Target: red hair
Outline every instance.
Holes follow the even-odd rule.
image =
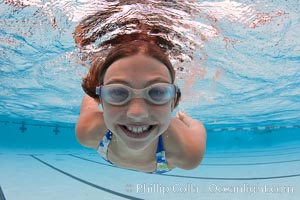
[[[112,63],[120,59],[134,55],[141,54],[149,56],[159,61],[165,65],[169,71],[171,76],[172,82],[173,84],[175,80],[175,71],[169,59],[167,54],[165,53],[168,48],[167,41],[163,41],[163,39],[158,37],[150,36],[147,33],[141,32],[139,33],[134,33],[122,35],[119,35],[109,40],[104,41],[99,45],[102,47],[113,47],[103,59],[103,55],[96,54],[92,55],[88,55],[91,57],[91,66],[87,75],[83,78],[82,87],[86,94],[87,94],[93,98],[98,99],[98,95],[95,93],[96,87],[102,84],[106,71]],[[178,104],[181,96],[180,90],[178,90],[175,104],[175,108]],[[74,41],[82,46],[82,41],[77,36]],[[165,46],[160,45],[165,43]]]

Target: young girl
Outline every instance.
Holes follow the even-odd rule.
[[[189,170],[198,166],[204,155],[206,144],[206,132],[202,123],[179,111],[175,118],[170,115],[178,104],[181,94],[179,88],[174,84],[175,72],[168,57],[155,39],[150,37],[135,37],[114,47],[108,54],[105,59],[97,58],[93,61],[89,72],[83,80],[82,86],[86,94],[83,99],[79,118],[76,127],[76,135],[79,142],[84,146],[96,149],[103,158],[112,164],[120,167],[144,172],[159,173],[166,172],[176,167]],[[97,107],[101,104],[102,110]]]

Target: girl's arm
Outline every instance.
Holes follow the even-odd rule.
[[[87,95],[85,95],[82,101],[82,103],[80,111],[80,115],[76,125],[76,137],[80,144],[84,146],[93,148],[97,149],[100,141],[105,133],[107,129],[104,123],[103,114],[103,112],[98,109],[98,106],[100,102],[94,99]]]
[[[192,118],[183,112],[179,111],[176,116],[176,118],[171,118],[171,123],[167,131],[167,137],[164,141],[168,147],[167,154],[169,151],[170,156],[167,155],[168,161],[173,165],[180,168],[187,169],[192,169],[198,166],[203,158],[205,152],[206,146],[206,132],[205,128],[201,122]]]

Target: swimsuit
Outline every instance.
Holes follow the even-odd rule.
[[[163,144],[162,135],[160,135],[158,140],[158,144],[156,154],[156,163],[157,161],[156,169],[154,172],[150,172],[153,173],[159,174],[164,173],[170,171],[170,170],[168,167],[166,159],[165,152]],[[103,157],[103,159],[112,164],[107,158],[107,152],[113,134],[112,133],[109,129],[108,131],[101,141],[100,142],[97,152]]]

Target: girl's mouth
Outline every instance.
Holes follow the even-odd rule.
[[[154,125],[148,125],[138,126],[120,125],[121,128],[126,135],[131,138],[144,138],[148,136],[156,126]]]

